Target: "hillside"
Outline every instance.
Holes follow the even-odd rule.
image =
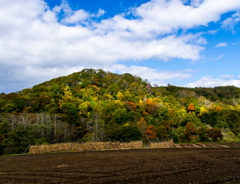
[[[240,88],[232,86],[209,88],[186,88],[169,85],[165,87],[151,86],[149,82],[131,74],[126,74],[120,75],[100,70],[86,69],[80,72],[74,73],[68,76],[56,78],[34,86],[30,89],[24,89],[16,93],[0,94],[0,154],[20,153],[24,151],[28,144],[45,144],[57,142],[78,141],[97,141],[118,140],[127,141],[131,139],[165,139],[173,138],[175,142],[218,141],[223,140],[239,140],[240,126]]]

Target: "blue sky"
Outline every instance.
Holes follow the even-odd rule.
[[[239,57],[240,45],[240,0],[234,0],[113,0],[91,0],[85,1],[77,0],[0,0],[0,88],[0,92],[7,93],[27,88],[53,78],[70,74],[88,68],[102,69],[117,73],[131,73],[160,86],[164,86],[169,83],[173,85],[191,87],[208,87],[232,85],[240,87]]]

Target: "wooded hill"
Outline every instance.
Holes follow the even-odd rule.
[[[103,141],[116,140],[124,141],[146,139],[168,139],[173,138],[175,142],[218,141],[222,140],[231,141],[235,141],[240,140],[240,88],[232,86],[209,88],[186,88],[169,85],[165,87],[151,86],[149,82],[131,74],[127,74],[119,75],[101,70],[85,69],[80,72],[74,73],[68,76],[56,78],[15,93],[4,94],[0,94],[0,154],[22,153],[28,144],[45,144],[58,142],[87,141]]]

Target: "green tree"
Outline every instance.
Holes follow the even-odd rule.
[[[161,140],[167,139],[169,136],[167,130],[167,128],[163,125],[161,125],[155,128],[156,134],[157,137]]]
[[[126,123],[127,119],[127,110],[124,108],[118,108],[114,110],[114,119],[116,123],[120,125],[122,124],[122,125]]]
[[[207,126],[206,125],[202,125],[198,130],[199,137],[199,141],[205,142],[209,141],[208,130]]]
[[[231,112],[228,116],[227,114],[226,121],[229,126],[229,127],[236,136],[240,131],[239,129],[240,125],[240,120],[239,116],[236,112],[232,111]]]
[[[135,140],[140,140],[141,138],[141,133],[138,127],[134,125],[130,125],[128,126],[121,126],[118,130],[117,132],[118,136],[118,140],[126,141]]]
[[[25,106],[27,106],[28,101],[29,100],[24,97],[17,97],[19,98],[15,98],[13,101],[16,106],[16,111],[18,112],[22,112]]]
[[[0,125],[0,155],[2,155],[4,147],[2,146],[2,142],[3,142],[6,137],[7,139],[7,130],[9,127],[7,123],[5,122],[1,122]]]
[[[183,127],[181,126],[179,126],[175,132],[176,141],[181,142],[186,142],[187,140],[186,136],[185,136]]]
[[[65,107],[64,112],[65,110],[65,115],[66,113],[71,120],[72,121],[68,123],[72,124],[76,126],[79,126],[79,123],[78,118],[79,120],[78,111],[79,113],[78,107],[77,107],[72,103],[70,102],[66,104]]]
[[[1,145],[4,147],[3,152],[3,154],[10,154],[23,153],[29,144],[34,144],[34,135],[31,134],[31,131],[25,130],[24,131],[24,127],[20,126],[15,129],[7,133],[7,138],[6,138],[3,140]]]

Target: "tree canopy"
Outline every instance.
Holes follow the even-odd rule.
[[[59,77],[20,91],[7,94],[0,93],[0,154],[19,153],[29,144],[47,144],[56,142],[75,141],[107,141],[112,140],[121,141],[138,140],[143,138],[164,140],[173,138],[175,142],[198,141],[206,141],[239,140],[240,126],[240,89],[236,87],[232,86],[208,88],[186,88],[169,85],[160,87],[158,86],[152,87],[148,81],[127,73],[120,75],[101,70],[87,69],[71,74],[71,75]]]

